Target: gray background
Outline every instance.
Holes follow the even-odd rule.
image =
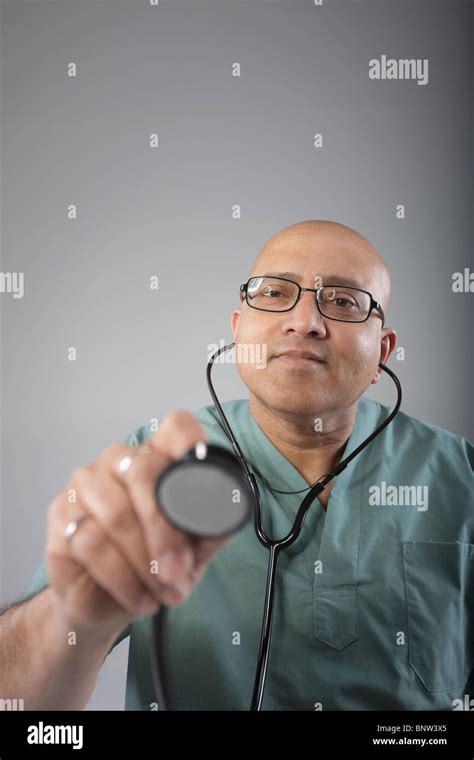
[[[25,272],[25,298],[0,293],[2,337],[2,403],[1,602],[24,593],[44,553],[46,508],[76,468],[141,425],[176,408],[196,409],[211,402],[204,377],[208,343],[230,340],[229,316],[257,251],[280,228],[307,218],[331,219],[355,227],[377,247],[393,272],[393,299],[387,322],[398,330],[406,361],[390,360],[404,387],[403,410],[466,437],[472,437],[472,295],[451,292],[452,273],[473,266],[472,115],[472,4],[457,2],[326,2],[317,8],[312,1],[164,0],[155,8],[147,1],[9,0],[1,3],[2,271]],[[107,659],[89,708],[123,709],[127,641]],[[429,58],[429,83],[369,80],[368,60],[383,55],[396,58]],[[232,364],[216,367],[216,389],[223,399],[247,396]],[[390,405],[394,399],[393,386],[387,378],[368,394]],[[69,222],[65,212],[69,203],[78,204],[78,220]],[[76,80],[66,76],[66,66],[72,60],[79,66]],[[150,149],[149,134],[158,131],[161,147]],[[395,205],[406,205],[406,220],[396,220]],[[242,219],[231,219],[232,204],[242,204]],[[231,77],[232,62],[242,63],[241,79]],[[314,133],[323,133],[324,148],[313,148]],[[159,292],[148,290],[151,275],[159,276]],[[67,361],[67,347],[77,347],[78,361]]]

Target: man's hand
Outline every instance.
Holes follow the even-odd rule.
[[[161,514],[155,498],[155,484],[158,476],[170,463],[177,460],[200,440],[207,441],[205,430],[199,421],[187,411],[178,411],[165,416],[159,429],[145,445],[139,448],[118,444],[107,447],[95,461],[76,470],[67,486],[51,503],[48,510],[47,545],[47,574],[52,594],[65,618],[71,625],[88,629],[97,626],[112,630],[120,630],[139,616],[156,612],[161,604],[175,607],[185,600],[200,580],[219,548],[228,542],[232,536],[216,539],[193,538],[172,526]],[[64,535],[67,524],[85,515],[69,542]],[[131,463],[123,475],[118,469],[123,457],[132,457]]]

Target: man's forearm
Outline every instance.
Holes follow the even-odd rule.
[[[67,625],[55,603],[50,589],[46,588],[34,597],[5,611],[0,617],[0,705],[2,699],[23,699],[24,710],[78,710],[84,708],[95,687],[100,667],[119,632],[96,631],[92,632],[74,631]]]

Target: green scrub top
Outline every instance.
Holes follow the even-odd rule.
[[[393,421],[333,482],[326,513],[317,498],[307,513],[299,539],[278,557],[274,619],[263,710],[451,710],[468,694],[474,695],[474,520],[473,477],[474,447],[464,438],[400,412]],[[257,540],[251,519],[216,556],[197,587],[183,605],[168,609],[169,657],[177,710],[249,710],[259,645],[269,552]],[[265,435],[252,416],[247,399],[224,402],[223,408],[246,459],[257,472],[266,534],[277,539],[287,535],[305,493],[287,495],[272,492],[269,488],[291,491],[309,488],[304,478]],[[113,646],[130,634],[125,709],[130,710],[158,710],[150,665],[151,617],[145,616],[123,630]],[[358,402],[354,426],[345,450],[346,456],[387,417],[391,409],[363,396]],[[231,448],[214,405],[195,412],[207,430],[209,442]],[[128,445],[140,445],[154,434],[146,424],[125,439]],[[28,593],[47,586],[44,559]]]

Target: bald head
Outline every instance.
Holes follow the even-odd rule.
[[[355,230],[343,224],[326,220],[305,220],[284,228],[267,241],[255,260],[250,276],[260,275],[277,270],[281,271],[294,269],[299,265],[314,276],[324,277],[340,274],[356,278],[362,288],[370,291],[375,299],[380,302],[386,313],[390,295],[390,273],[381,256],[368,240]]]

